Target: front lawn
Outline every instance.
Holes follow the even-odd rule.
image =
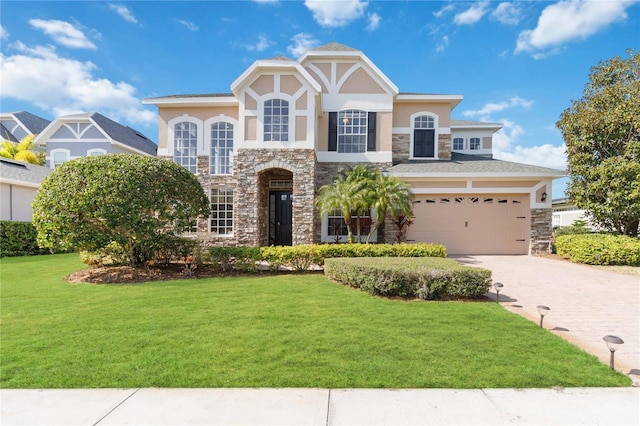
[[[387,300],[330,281],[318,274],[216,278],[123,285],[68,284],[61,277],[83,267],[77,254],[1,259],[1,311],[0,384],[1,388],[188,387],[455,388],[585,386],[628,386],[629,379],[553,334],[491,302],[436,302]]]

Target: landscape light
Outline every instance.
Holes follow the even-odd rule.
[[[539,325],[541,329],[543,326],[543,320],[544,316],[548,314],[550,310],[551,309],[547,306],[542,305],[538,305],[537,308],[540,315],[540,321]]]
[[[494,283],[494,287],[496,291],[496,302],[499,303],[499,296],[500,290],[505,286],[501,283],[499,282],[495,282],[497,283]]]
[[[610,351],[610,368],[614,370],[614,353],[624,342],[620,337],[611,335],[603,336],[603,339],[606,343]]]

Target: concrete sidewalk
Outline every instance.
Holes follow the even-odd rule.
[[[2,425],[285,425],[461,425],[478,424],[495,425],[508,424],[531,425],[640,425],[640,388],[623,388],[507,389],[454,390],[442,389],[393,390],[367,389],[140,389],[0,390]]]
[[[544,317],[543,326],[547,329],[597,357],[604,363],[609,364],[610,353],[602,338],[607,335],[615,335],[623,339],[624,343],[615,353],[615,368],[632,378],[636,386],[640,386],[640,277],[606,271],[589,266],[535,256],[488,256],[465,256],[453,257],[461,263],[491,269],[493,282],[501,282],[504,286],[500,293],[500,302],[506,309],[539,323],[538,305],[546,305],[552,310]],[[495,288],[489,296],[495,300]]]

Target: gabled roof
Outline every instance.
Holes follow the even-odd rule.
[[[96,112],[91,112],[68,115],[59,117],[53,122],[36,138],[38,142],[42,141],[46,142],[57,129],[64,123],[79,120],[86,120],[93,123],[98,129],[102,131],[106,138],[110,139],[112,143],[118,143],[129,147],[144,153],[155,156],[157,152],[157,145],[143,134],[136,130],[130,127],[122,125]]]
[[[0,123],[0,139],[4,140],[8,140],[14,142],[18,142],[17,138],[12,134],[10,130],[6,128],[3,124]]]
[[[161,105],[178,106],[237,106],[239,102],[232,93],[217,93],[213,94],[195,94],[171,95],[159,97],[147,98],[142,100],[142,104],[147,104],[159,106]]]
[[[318,94],[321,92],[321,87],[309,73],[296,61],[287,58],[283,59],[275,59],[257,60],[236,79],[231,85],[231,89],[234,95],[238,96],[241,87],[253,81],[262,71],[269,70],[275,70],[282,71],[289,70],[298,73],[311,88]]]
[[[309,50],[324,51],[347,51],[356,52],[359,50],[336,42],[331,42],[321,46]]]
[[[506,161],[479,156],[462,154],[453,152],[450,160],[408,161],[389,168],[390,174],[400,177],[441,177],[445,178],[456,177],[541,177],[558,178],[567,175],[564,171],[543,167]]]
[[[0,157],[0,182],[31,187],[38,187],[44,179],[52,170],[52,169],[42,166],[9,159]]]
[[[14,117],[20,121],[32,134],[37,134],[41,132],[50,124],[50,121],[25,111],[21,111],[13,113]]]

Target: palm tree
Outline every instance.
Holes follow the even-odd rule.
[[[353,184],[348,188],[351,190],[352,210],[356,217],[356,233],[358,242],[362,242],[362,218],[366,213],[370,213],[372,205],[374,201],[373,197],[374,193],[373,188],[375,180],[380,173],[379,170],[374,168],[368,164],[361,164],[345,169],[339,174],[338,179],[342,179]]]
[[[371,194],[373,199],[372,208],[376,214],[376,220],[371,229],[367,238],[367,243],[370,238],[384,222],[388,213],[394,219],[401,215],[407,217],[411,217],[412,213],[412,205],[415,195],[411,192],[410,185],[397,179],[396,177],[390,175],[379,173],[373,185]]]
[[[321,215],[338,210],[341,212],[347,228],[349,242],[353,242],[353,235],[351,223],[352,199],[354,185],[350,182],[341,179],[337,179],[331,184],[322,186],[318,197],[316,203]]]
[[[0,145],[0,157],[8,158],[17,160],[32,164],[43,165],[45,164],[45,153],[37,150],[37,146],[33,143],[35,135],[27,135],[17,143],[7,140],[2,141]]]

